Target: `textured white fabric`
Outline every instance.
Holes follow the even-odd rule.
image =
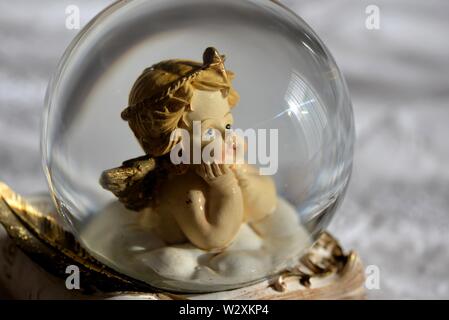
[[[346,248],[353,248],[361,254],[366,264],[373,264],[380,268],[380,290],[368,291],[371,298],[449,298],[449,146],[449,43],[447,35],[449,27],[449,2],[444,0],[398,0],[394,1],[380,0],[371,1],[357,0],[283,0],[289,6],[309,23],[330,49],[346,77],[353,100],[357,134],[357,141],[353,177],[345,200],[330,228]],[[26,194],[46,190],[39,152],[39,129],[46,84],[60,56],[77,31],[65,29],[65,8],[72,3],[79,6],[83,24],[112,1],[61,0],[16,0],[0,2],[0,178],[20,193]],[[380,7],[380,30],[370,31],[365,27],[366,7],[372,4]]]

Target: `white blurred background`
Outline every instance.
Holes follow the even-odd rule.
[[[374,265],[380,270],[380,289],[367,290],[370,298],[449,298],[449,8],[449,2],[444,0],[371,0],[282,0],[314,29],[331,51],[347,80],[354,107],[357,136],[354,170],[347,196],[329,229],[347,249],[354,249],[361,255],[366,265]],[[39,148],[40,124],[46,85],[62,53],[78,31],[66,29],[66,7],[74,4],[80,9],[81,27],[112,1],[102,0],[18,0],[12,1],[0,0],[0,179],[23,195],[48,190],[42,171]],[[366,28],[372,12],[365,12],[371,4],[379,9],[379,29]]]

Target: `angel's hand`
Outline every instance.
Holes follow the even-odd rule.
[[[207,163],[203,163],[197,166],[196,170],[197,174],[201,177],[210,185],[218,186],[219,185],[226,185],[231,184],[237,182],[234,175],[227,164],[218,164],[214,162],[210,164]]]

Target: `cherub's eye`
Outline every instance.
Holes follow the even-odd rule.
[[[206,139],[210,139],[215,137],[215,130],[212,128],[210,128],[206,130],[204,134],[204,136]]]
[[[228,124],[224,127],[228,130],[230,130],[232,127],[232,125],[230,124]]]

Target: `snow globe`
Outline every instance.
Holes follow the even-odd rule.
[[[116,271],[160,289],[181,292],[215,292],[248,286],[295,267],[305,252],[326,228],[344,196],[351,175],[354,135],[352,108],[345,82],[330,52],[303,20],[275,1],[231,0],[136,0],[117,2],[104,10],[84,28],[67,49],[48,88],[42,140],[43,161],[50,191],[60,216],[76,239],[95,259]]]

